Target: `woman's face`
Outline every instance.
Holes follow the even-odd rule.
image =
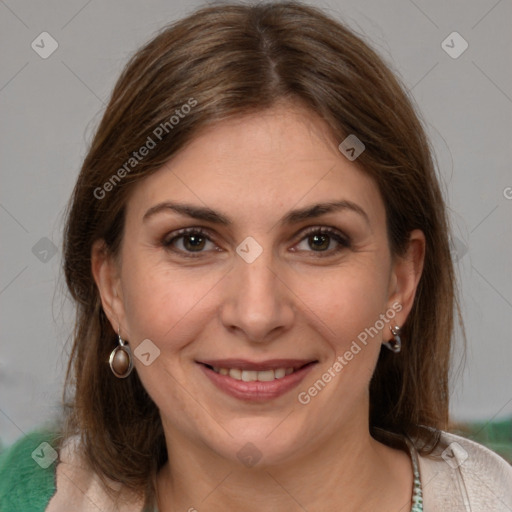
[[[118,264],[94,258],[95,275],[101,291],[104,309],[135,352],[134,364],[144,386],[160,410],[168,442],[189,444],[233,461],[261,460],[273,464],[317,450],[337,432],[343,437],[366,434],[368,426],[369,383],[383,342],[391,339],[390,325],[402,325],[409,310],[418,274],[410,260],[392,260],[388,243],[384,205],[376,184],[330,142],[327,129],[322,120],[302,108],[281,105],[263,113],[227,120],[202,131],[164,167],[137,185],[127,205],[125,229]]]

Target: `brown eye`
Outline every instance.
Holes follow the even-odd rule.
[[[323,251],[327,250],[331,241],[330,236],[323,234],[316,234],[308,237],[308,242],[310,243],[310,247],[314,248],[316,250]]]
[[[166,236],[162,241],[162,246],[168,249],[186,256],[192,253],[196,253],[199,254],[206,251],[208,244],[211,244],[214,249],[215,245],[207,234],[198,228],[185,228]]]
[[[337,253],[345,248],[351,247],[349,238],[337,230],[325,227],[321,228],[316,227],[309,230],[297,246],[299,251],[318,253],[326,253],[325,256]]]
[[[205,247],[206,238],[199,235],[193,234],[189,234],[191,235],[186,235],[182,236],[183,240],[183,245],[186,250],[193,251],[200,251]]]

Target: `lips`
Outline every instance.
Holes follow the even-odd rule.
[[[317,361],[304,359],[276,359],[258,362],[239,359],[218,359],[197,361],[202,370],[215,386],[231,396],[248,401],[262,401],[278,397],[298,385]]]

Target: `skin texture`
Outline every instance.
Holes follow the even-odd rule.
[[[164,167],[138,184],[127,204],[125,231],[118,259],[107,258],[100,240],[93,246],[93,271],[107,316],[133,350],[147,338],[160,349],[160,354],[149,367],[134,357],[135,368],[150,396],[160,409],[170,460],[159,473],[160,510],[264,510],[315,511],[328,510],[409,510],[412,491],[412,471],[409,456],[373,440],[368,431],[369,385],[382,343],[392,338],[388,323],[306,406],[298,402],[298,393],[308,390],[349,348],[358,335],[398,303],[402,307],[391,323],[402,326],[411,308],[424,257],[424,235],[414,230],[406,257],[392,258],[388,244],[384,202],[374,181],[340,153],[323,120],[299,105],[281,104],[263,112],[225,120],[203,130]],[[195,361],[218,358],[240,358],[255,361],[278,358],[301,358],[319,361],[298,387],[275,399],[260,403],[243,402],[215,388]],[[231,220],[230,227],[184,216],[167,209],[142,220],[147,210],[166,200],[214,209]],[[285,226],[279,220],[290,211],[323,202],[348,200],[362,207],[368,218],[347,208]],[[348,248],[328,237],[315,244],[307,228],[329,226],[350,239]],[[264,251],[250,264],[235,253],[238,245],[250,235]],[[178,228],[203,227],[212,241],[180,238],[165,248],[162,241],[173,239]],[[236,453],[250,441],[262,456],[254,467],[245,467]],[[198,242],[202,252],[193,252]]]

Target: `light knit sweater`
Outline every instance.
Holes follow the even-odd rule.
[[[52,452],[51,444],[56,437],[50,433],[36,432],[25,437],[0,455],[0,512],[7,512],[113,512],[143,512],[143,501],[119,485],[113,485],[118,491],[118,498],[114,500],[105,492],[97,475],[93,474],[79,458],[72,442],[65,444],[55,461],[51,462],[56,453]],[[423,512],[512,512],[512,466],[496,454],[483,446],[459,436],[443,432],[440,445],[431,456],[418,456],[421,482],[423,493]],[[49,464],[45,470],[37,462],[38,458],[43,465]],[[40,445],[45,442],[49,445]]]

